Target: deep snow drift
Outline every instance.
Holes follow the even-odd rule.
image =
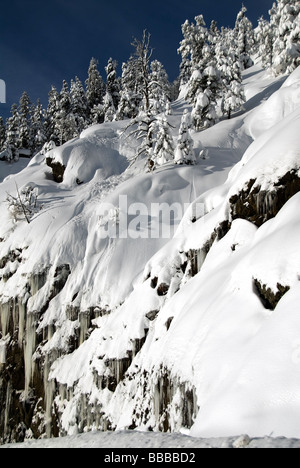
[[[2,401],[7,403],[0,421],[4,441],[42,435],[73,435],[87,430],[132,429],[175,431],[190,429],[194,437],[223,437],[247,433],[250,437],[279,436],[300,438],[299,422],[300,410],[300,318],[298,312],[300,296],[300,219],[299,215],[300,191],[300,68],[289,77],[273,79],[256,66],[244,74],[247,100],[244,111],[201,133],[192,133],[197,159],[196,166],[174,166],[171,162],[150,174],[145,172],[143,160],[130,165],[137,143],[122,132],[127,123],[117,122],[91,127],[76,139],[43,155],[37,155],[24,170],[5,179],[0,186],[0,260],[0,362]],[[28,186],[38,191],[38,207],[29,224],[23,219],[14,220],[6,201],[7,193],[16,195],[16,183],[20,191]],[[173,113],[169,118],[175,140],[186,103],[180,98],[173,106]],[[175,215],[159,217],[152,206],[177,204]],[[44,157],[63,174],[62,184],[54,181]],[[14,413],[17,402],[30,406],[27,417]],[[12,363],[20,373],[16,383],[9,370]],[[207,159],[201,159],[199,155],[204,146],[208,151]],[[108,223],[115,235],[104,236]],[[139,225],[133,218],[139,212]],[[13,429],[11,421],[14,417],[17,421]]]

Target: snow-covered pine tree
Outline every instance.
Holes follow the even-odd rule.
[[[30,99],[27,92],[23,92],[19,102],[19,106],[18,110],[19,116],[19,124],[18,133],[17,146],[20,151],[25,150],[31,151],[32,147],[32,140],[30,124],[31,117],[30,113],[31,109],[31,104]]]
[[[243,85],[239,79],[232,79],[227,89],[224,94],[222,102],[222,108],[223,112],[227,114],[230,120],[232,113],[240,109],[246,101],[244,91]]]
[[[153,50],[150,45],[150,41],[151,35],[145,29],[141,40],[134,38],[132,45],[135,49],[135,55],[137,67],[137,75],[139,91],[142,95],[142,108],[143,112],[148,113],[150,106],[150,99],[151,89],[150,85],[151,81],[150,76],[150,61],[152,56]]]
[[[139,85],[137,73],[138,65],[137,59],[131,56],[127,62],[122,64],[122,72],[121,83],[120,100],[118,108],[116,115],[116,120],[122,120],[128,118],[134,118],[137,116],[142,99],[142,95],[139,91]]]
[[[243,68],[246,69],[252,66],[253,62],[250,56],[254,45],[254,33],[252,24],[250,20],[246,17],[247,8],[243,5],[240,11],[237,16],[235,26],[235,32],[237,40],[238,53],[239,53]]]
[[[196,99],[198,94],[201,89],[202,92],[203,80],[203,69],[201,72],[200,66],[196,66],[194,70],[188,83],[187,92],[185,97],[192,104],[196,102]]]
[[[59,107],[59,94],[55,86],[52,85],[51,89],[48,95],[48,104],[47,109],[45,113],[45,134],[48,141],[53,141],[57,146],[59,143],[59,136],[57,130],[56,121],[58,117]]]
[[[180,74],[180,89],[190,81],[193,71],[199,66],[199,62],[202,58],[202,53],[204,45],[208,42],[208,31],[203,16],[201,15],[195,17],[195,23],[190,23],[187,19],[182,26],[182,32],[183,38],[178,49],[178,53],[181,55]]]
[[[147,112],[140,112],[138,119],[139,119],[137,140],[141,140],[141,145],[139,146],[137,155],[140,156],[145,155],[147,159],[148,170],[151,171],[155,169],[155,161],[153,157],[154,136],[156,129],[156,119],[153,115],[149,109]]]
[[[242,74],[240,58],[236,46],[235,38],[233,30],[226,30],[224,29],[216,45],[215,49],[218,69],[221,75],[221,79],[223,86],[219,96],[221,99],[221,109],[223,114],[227,114],[229,119],[232,113],[240,109],[245,102],[244,89],[242,85]]]
[[[166,111],[167,103],[170,102],[170,85],[167,74],[161,62],[155,60],[151,62],[150,67],[151,71],[150,76],[150,104],[151,108],[155,114],[158,114]]]
[[[182,57],[182,58],[186,58],[190,57],[191,67],[193,68],[198,65],[203,56],[203,49],[204,45],[208,42],[208,31],[204,20],[203,15],[195,16],[195,23],[191,23],[187,20],[182,26],[182,32],[184,39],[180,42],[180,46],[178,50]]]
[[[59,95],[59,99],[57,112],[55,122],[55,133],[58,137],[60,146],[64,143],[78,135],[75,118],[72,112],[71,99],[68,83],[64,79],[63,82],[62,89]]]
[[[169,89],[170,95],[170,101],[172,102],[176,100],[178,98],[180,90],[180,77],[177,77],[172,83],[171,81]]]
[[[4,146],[4,145],[6,138],[6,130],[3,119],[4,118],[0,117],[0,152],[1,152]]]
[[[222,39],[222,34],[220,30],[218,29],[216,21],[212,20],[210,27],[208,30],[208,42],[209,44],[213,55],[215,55],[217,46],[220,42]]]
[[[174,159],[174,144],[172,135],[170,129],[170,125],[167,120],[166,116],[157,117],[156,122],[156,131],[155,144],[152,155],[152,160],[154,164],[153,168],[154,170],[157,165],[160,166]]]
[[[98,108],[99,105],[103,105],[103,100],[106,90],[105,84],[98,70],[98,63],[96,59],[92,58],[89,66],[88,73],[88,77],[85,83],[86,85],[86,96],[90,113],[95,106]]]
[[[117,110],[120,100],[120,82],[117,78],[116,70],[117,66],[117,62],[110,58],[107,65],[105,69],[107,77],[106,82],[106,92],[104,98],[104,103],[105,121],[112,121]]]
[[[208,44],[203,47],[203,54],[202,61],[199,62],[199,66],[197,83],[192,83],[194,87],[192,94],[190,89],[188,96],[193,106],[192,116],[194,128],[197,130],[207,128],[215,124],[217,120],[217,111],[216,113],[217,100],[222,85],[219,72],[217,68],[214,50],[208,45]]]
[[[66,114],[70,113],[71,109],[71,98],[69,90],[69,86],[66,80],[63,80],[62,88],[59,97],[59,106]]]
[[[33,154],[41,150],[47,140],[45,132],[44,114],[42,105],[40,99],[38,99],[36,106],[33,106],[31,116],[31,121],[30,128],[31,126],[32,144],[32,148]]]
[[[104,105],[102,104],[97,104],[99,105],[95,105],[90,111],[90,116],[89,120],[90,124],[100,124],[104,122],[105,114],[104,109]]]
[[[209,38],[215,37],[216,33],[214,29],[209,33],[202,15],[195,17],[195,23],[190,24],[187,20],[182,27],[184,38],[181,42],[178,50],[182,55],[183,59],[190,59],[191,65],[191,76],[189,81],[185,87],[185,97],[193,106],[192,116],[195,129],[199,130],[215,124],[217,119],[216,108],[216,101],[221,85],[219,73],[217,69],[213,42],[209,44]]]
[[[149,171],[154,170],[155,166],[155,159],[153,156],[155,140],[155,136],[157,127],[157,118],[152,113],[150,109],[146,112],[141,110],[136,118],[132,119],[129,125],[123,132],[127,132],[128,129],[132,129],[128,136],[130,138],[133,134],[140,143],[137,149],[136,155],[132,160],[132,164],[140,157],[146,156],[147,160],[147,166]]]
[[[71,102],[71,106],[72,112],[74,116],[76,128],[78,135],[82,132],[82,130],[86,128],[88,124],[88,117],[89,115],[87,99],[83,85],[79,78],[76,75],[75,80],[71,80],[70,92]]]
[[[186,109],[185,109],[181,118],[181,126],[184,123],[189,130],[192,128],[192,120],[191,113]]]
[[[192,72],[192,68],[190,60],[186,57],[182,57],[180,65],[179,82],[179,91],[189,82]]]
[[[272,67],[273,61],[273,53],[274,33],[273,28],[269,21],[265,20],[262,16],[258,20],[258,25],[255,31],[255,37],[256,47],[258,54],[261,59],[262,64],[263,68],[267,69]]]
[[[218,29],[217,22],[214,20],[212,20],[211,23],[209,30],[209,42],[213,45],[215,45],[219,40],[220,32]]]
[[[5,158],[9,161],[17,161],[19,157],[18,151],[19,133],[20,115],[19,117],[18,106],[14,103],[11,108],[11,116],[7,119],[6,128],[6,139],[4,145],[4,147],[6,154]]]
[[[174,155],[175,163],[178,164],[194,164],[196,160],[194,150],[194,143],[190,133],[189,127],[189,123],[191,119],[190,114],[186,111],[182,117],[181,124],[179,130],[179,134],[175,151]]]
[[[274,39],[273,52],[274,56],[272,69],[275,75],[286,73],[290,73],[300,65],[300,0],[277,0],[270,11],[270,22],[274,32]]]

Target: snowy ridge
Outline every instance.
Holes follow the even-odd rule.
[[[4,180],[0,187],[2,225],[0,229],[0,369],[10,385],[5,386],[5,399],[10,402],[1,421],[6,440],[17,440],[20,436],[74,435],[82,431],[138,428],[143,430],[178,431],[189,429],[194,437],[224,437],[247,433],[252,437],[300,437],[298,425],[299,413],[299,269],[300,136],[298,131],[300,115],[300,68],[286,80],[272,78],[255,66],[245,80],[247,101],[244,112],[201,133],[192,132],[197,162],[195,166],[174,166],[170,162],[150,174],[144,172],[144,160],[129,165],[137,143],[123,134],[124,122],[114,122],[92,127],[70,142],[47,153],[50,165],[63,168],[63,183],[53,182],[43,154],[37,155],[23,171]],[[115,207],[111,215],[117,225],[123,213],[119,198],[126,195],[128,206],[142,201],[149,210],[148,235],[161,223],[151,210],[152,203],[178,204],[182,209],[182,217],[168,220],[171,236],[164,238],[103,238],[103,204]],[[30,186],[38,189],[41,209],[32,217],[30,224],[12,219],[5,201],[7,193],[15,193],[16,183],[20,189]],[[15,429],[9,426],[9,415],[17,401],[30,401],[31,421],[26,428],[20,418]],[[170,121],[175,139],[186,104],[180,98],[174,105]],[[14,383],[10,374],[9,358],[25,377]],[[204,147],[208,149],[207,159],[200,159],[199,154]]]

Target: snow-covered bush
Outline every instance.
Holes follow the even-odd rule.
[[[38,203],[38,188],[30,185],[20,191],[16,185],[17,197],[7,193],[7,198],[6,200],[8,204],[8,209],[11,215],[15,222],[25,219],[29,225],[32,216],[39,211],[41,207]]]

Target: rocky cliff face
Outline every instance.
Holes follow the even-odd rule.
[[[27,277],[26,285],[22,296],[12,297],[0,306],[1,359],[0,404],[5,410],[1,412],[0,420],[1,442],[21,441],[30,435],[34,437],[66,435],[72,427],[80,432],[95,429],[103,430],[114,429],[118,423],[109,407],[124,391],[132,403],[126,426],[132,429],[142,426],[152,430],[173,431],[182,427],[191,428],[199,410],[196,390],[192,382],[184,381],[172,373],[172,369],[167,366],[144,368],[142,359],[137,357],[142,351],[146,353],[148,332],[160,318],[161,309],[170,296],[169,289],[174,276],[170,276],[170,284],[158,282],[158,277],[150,278],[143,284],[160,302],[160,308],[148,312],[139,317],[141,333],[134,338],[126,331],[127,326],[125,321],[123,334],[127,336],[127,349],[123,356],[113,357],[106,353],[105,341],[109,341],[107,349],[116,348],[119,336],[102,336],[103,355],[97,355],[89,369],[91,379],[86,392],[78,388],[78,380],[74,378],[72,384],[60,381],[51,374],[51,366],[67,355],[74,355],[92,335],[94,330],[101,331],[101,323],[111,315],[111,311],[92,307],[84,311],[70,303],[65,305],[65,327],[62,321],[44,324],[45,315],[51,302],[62,292],[71,273],[70,265],[64,264],[55,268],[48,266],[38,273]],[[250,195],[251,180],[242,195],[230,198],[230,218],[216,226],[207,242],[200,248],[182,253],[174,274],[177,278],[177,287],[172,296],[190,279],[199,273],[211,248],[229,233],[234,219],[241,218],[255,224],[261,224],[276,216],[284,203],[279,202],[273,191],[262,195],[257,191]],[[277,284],[277,293],[254,277],[253,285],[265,308],[273,310],[290,287]],[[296,193],[300,191],[299,180],[294,171],[283,178],[289,180],[287,184],[280,183],[280,199],[286,202]],[[2,271],[9,262],[20,264],[22,260],[22,250],[16,250],[1,260]],[[38,296],[42,290],[46,293],[39,309],[28,311],[28,303]],[[173,319],[172,315],[164,322],[165,332],[169,331]],[[57,334],[58,345],[52,342]],[[1,281],[7,281],[7,276],[3,275]],[[248,197],[253,197],[254,202],[250,203]],[[65,423],[67,413],[70,419]],[[233,243],[232,251],[237,247]]]

